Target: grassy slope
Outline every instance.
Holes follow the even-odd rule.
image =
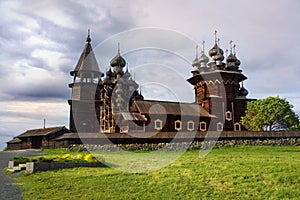
[[[140,199],[243,199],[247,198],[260,199],[297,199],[300,195],[299,184],[300,186],[300,147],[260,147],[248,146],[246,147],[224,148],[214,150],[203,159],[199,157],[199,151],[191,151],[187,152],[175,162],[169,166],[160,170],[148,173],[132,174],[118,171],[114,169],[106,168],[86,168],[68,169],[56,171],[42,172],[14,179],[21,185],[25,199]]]

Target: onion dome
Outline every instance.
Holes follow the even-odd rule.
[[[218,49],[219,51],[223,56],[224,53],[222,49],[218,47],[218,46],[215,42],[215,44],[212,49],[209,50],[209,56],[211,57],[215,56],[218,52]]]
[[[236,58],[233,54],[231,54],[226,58],[226,62],[229,63],[235,63],[237,59]]]
[[[223,54],[224,54],[223,50],[219,47],[220,45],[219,46],[220,40],[218,37],[217,53],[217,54],[212,57],[215,61],[220,61],[220,62],[224,60],[224,58]]]
[[[110,65],[113,67],[117,66],[124,67],[125,67],[126,63],[125,59],[118,53],[110,62]]]
[[[240,61],[236,56],[236,48],[235,50],[236,45],[233,45],[234,55],[235,59],[236,57],[235,63],[235,67],[238,68],[240,66],[241,62]]]
[[[217,47],[218,49],[217,44],[216,44],[211,48],[213,49],[210,49],[208,55],[209,53],[210,58],[211,57],[217,54]]]
[[[239,59],[236,58],[235,65],[237,67],[239,67],[241,63]]]
[[[199,60],[198,58],[199,63],[208,63],[209,62],[209,58],[203,53],[199,58]]]
[[[218,50],[216,56],[215,54],[212,58],[214,59],[212,60],[219,61],[223,61],[224,59],[224,57],[220,50]]]
[[[233,71],[234,71],[235,67],[236,58],[231,52],[228,57],[227,55],[226,62],[226,66],[227,64],[226,70]]]
[[[220,60],[222,61],[224,58],[223,54],[224,54],[223,50],[219,48],[219,39],[217,39],[217,31],[215,31],[214,36],[215,43],[213,47],[211,47],[213,48],[209,50],[209,56],[211,57],[215,60]],[[218,59],[215,59],[216,57]],[[215,58],[213,58],[214,56]],[[223,59],[222,58],[223,56]]]
[[[207,68],[207,63],[209,62],[209,58],[205,55],[205,51],[204,44],[205,46],[205,41],[203,41],[202,44],[201,56],[198,59],[198,60],[200,64],[200,73],[206,72],[209,71],[209,68]]]
[[[196,45],[196,56],[192,63],[192,66],[196,69],[198,69],[200,67],[200,63],[198,57],[198,45]]]
[[[120,55],[120,48],[118,43],[118,52],[116,56],[110,61],[110,65],[113,67],[118,66],[123,68],[124,66],[125,68],[126,63],[125,59]]]
[[[232,71],[238,71],[238,65],[235,64],[240,63],[240,61],[236,58],[235,53],[233,54],[232,50],[234,50],[232,49],[236,47],[234,46],[236,45],[232,46],[233,41],[232,43],[232,39],[229,43],[230,45],[230,52],[229,56],[227,56],[226,60],[227,68],[225,69]]]
[[[219,47],[217,43],[214,43],[216,44],[212,47],[213,48],[209,50],[209,56],[211,57],[215,56],[218,52],[219,51],[223,56],[224,53],[222,49],[220,48]]]
[[[196,68],[200,67],[200,63],[198,58],[197,57],[193,60],[192,65],[195,69]]]
[[[246,97],[248,94],[248,90],[245,89],[243,85],[243,84],[242,82],[242,86],[239,90],[239,96],[244,97]]]
[[[204,50],[205,40],[204,42],[203,40],[202,45],[201,55],[198,60],[199,60],[200,65],[201,63],[201,67],[207,66],[205,65],[209,62],[209,58],[205,55],[205,48]]]

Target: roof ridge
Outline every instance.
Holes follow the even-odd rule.
[[[174,101],[170,101],[156,100],[136,100],[136,102],[141,102],[145,101],[150,102],[157,102],[168,103],[183,104],[184,104],[199,105],[200,107],[200,105],[194,102],[181,102],[177,101],[179,102]]]
[[[52,127],[40,128],[30,129],[26,130],[26,132],[29,131],[37,130],[41,130],[54,129],[59,128],[63,128],[66,126],[56,126]]]

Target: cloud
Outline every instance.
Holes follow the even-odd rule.
[[[126,29],[131,23],[122,18],[111,15],[111,11],[105,5],[95,1],[94,2],[52,1],[34,1],[34,3],[30,3],[23,1],[13,3],[9,1],[2,1],[3,16],[1,25],[0,46],[4,51],[1,55],[0,71],[2,96],[16,98],[23,98],[57,97],[66,98],[69,94],[67,87],[68,81],[72,81],[69,72],[74,68],[83,48],[88,28],[93,28],[91,32],[96,34],[93,35],[93,41],[103,40],[106,36],[112,32],[118,32],[122,28]],[[5,86],[5,83],[9,83],[9,87]]]
[[[4,146],[4,142],[7,141],[8,136],[12,137],[19,134],[27,129],[40,127],[42,118],[47,118],[48,125],[68,125],[68,105],[66,101],[70,96],[71,91],[68,87],[68,83],[73,81],[68,72],[74,69],[81,52],[84,46],[88,28],[91,29],[93,44],[97,44],[113,33],[116,33],[134,26],[131,21],[124,14],[119,16],[111,10],[115,5],[108,3],[104,3],[97,1],[29,1],[4,1],[0,1],[0,10],[2,14],[0,28],[0,48],[2,51],[0,55],[0,102],[1,106],[0,117],[0,121],[2,125],[0,129],[0,147]],[[11,110],[12,105],[18,105],[16,109]],[[45,111],[46,107],[53,111],[50,113]],[[41,101],[49,101],[49,104],[41,103]],[[43,117],[41,113],[49,113]],[[28,109],[28,113],[24,111]]]
[[[300,48],[299,28],[300,24],[300,2],[296,0],[285,1],[273,0],[217,1],[194,0],[188,1],[177,0],[129,1],[76,1],[70,0],[60,1],[56,0],[34,1],[14,1],[2,0],[0,4],[1,19],[0,30],[0,94],[1,102],[17,102],[25,100],[24,107],[29,109],[34,107],[28,101],[38,102],[42,99],[54,103],[54,99],[65,102],[70,96],[70,90],[67,85],[72,79],[68,72],[73,70],[84,46],[87,33],[87,29],[91,29],[92,43],[102,72],[108,67],[110,59],[116,54],[117,43],[121,41],[121,51],[129,64],[129,68],[136,74],[136,79],[144,88],[143,94],[151,98],[173,98],[167,87],[183,96],[182,101],[193,101],[193,92],[191,87],[185,80],[191,76],[190,72],[192,68],[189,63],[195,58],[194,48],[196,43],[200,44],[202,40],[206,41],[206,52],[214,45],[213,32],[217,29],[223,51],[229,47],[228,41],[233,40],[237,45],[237,55],[242,63],[241,68],[248,78],[245,82],[250,97],[263,98],[269,95],[277,95],[285,97],[295,105],[295,110],[300,114],[299,71],[298,60]],[[146,32],[139,34],[118,37],[114,34],[131,29],[143,28],[144,27],[157,27],[176,34],[157,35]],[[33,123],[17,118],[24,121],[15,132],[10,126],[2,126],[11,133],[18,134],[19,130],[31,128],[37,122]],[[5,115],[10,116],[10,120],[19,115],[15,111],[8,114],[5,107],[0,111],[0,115],[5,121]],[[151,80],[169,87],[158,86],[154,87],[146,86]],[[32,119],[41,117],[31,113],[27,116]],[[164,68],[152,72],[151,63],[154,68]],[[158,47],[155,51],[145,47]],[[0,134],[8,131],[1,129]]]
[[[6,142],[10,140],[15,136],[20,134],[28,129],[37,128],[43,128],[43,120],[46,119],[46,127],[55,126],[62,126],[68,124],[68,118],[69,108],[68,104],[66,100],[57,99],[53,98],[54,99],[46,99],[30,101],[19,101],[15,100],[11,101],[1,101],[0,104],[1,109],[0,114],[0,125],[1,123],[0,132],[0,149],[4,148]]]

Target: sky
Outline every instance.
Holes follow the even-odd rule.
[[[190,63],[195,57],[195,45],[201,45],[205,41],[206,53],[214,44],[214,31],[217,30],[222,50],[229,49],[229,41],[233,40],[237,47],[237,57],[242,61],[240,67],[248,78],[243,84],[249,92],[248,97],[260,99],[270,96],[278,96],[286,99],[293,105],[296,113],[300,114],[300,92],[298,88],[300,84],[299,76],[300,72],[299,60],[300,44],[300,0],[228,0],[224,1],[218,0],[154,0],[150,1],[136,0],[79,1],[71,0],[45,0],[41,1],[35,0],[20,1],[8,0],[1,0],[0,5],[1,18],[0,23],[0,107],[0,149],[4,148],[6,142],[28,129],[43,128],[43,119],[46,119],[46,126],[68,125],[69,115],[69,107],[67,102],[71,94],[68,83],[72,82],[72,78],[69,74],[75,67],[84,46],[87,35],[87,30],[90,29],[92,44],[101,71],[105,72],[108,68],[110,59],[116,55],[118,42],[120,42],[121,53],[128,63],[128,68],[135,79],[141,86],[142,92],[146,99],[171,100],[175,101],[192,102],[194,97],[193,89],[185,80],[191,76],[192,67]]]

